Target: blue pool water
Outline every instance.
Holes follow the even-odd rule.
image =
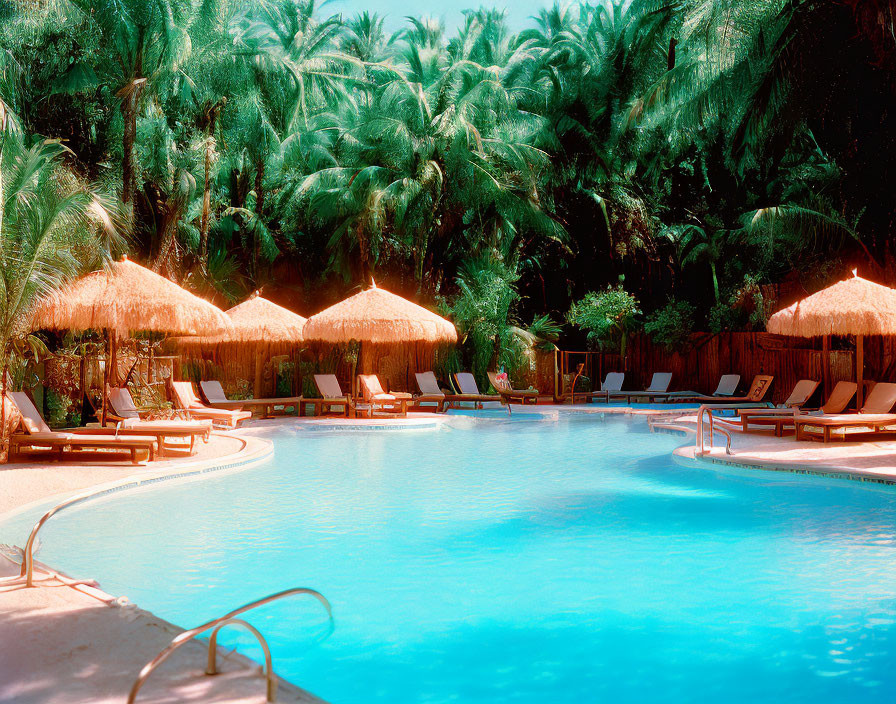
[[[594,416],[548,421],[458,418],[443,430],[334,433],[278,430],[275,460],[260,468],[114,496],[59,515],[46,526],[40,558],[78,576],[96,576],[104,588],[187,628],[264,594],[299,584],[321,590],[333,604],[336,628],[329,637],[320,607],[307,599],[269,605],[248,618],[271,639],[277,672],[335,704],[467,703],[514,704],[604,702],[896,702],[896,491],[857,483],[773,473],[686,468],[671,463],[669,454],[683,439],[648,433],[644,421]],[[33,513],[0,525],[0,539],[19,541]],[[231,642],[257,657],[249,641],[234,633]]]

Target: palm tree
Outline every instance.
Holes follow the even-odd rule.
[[[287,127],[294,129],[305,127],[316,110],[333,100],[351,101],[350,86],[363,80],[362,61],[339,50],[344,27],[339,16],[334,16],[321,21],[316,18],[317,0],[270,0],[250,5],[230,25],[236,52],[250,60],[260,73],[288,86],[290,112]]]
[[[132,215],[137,178],[134,151],[137,129],[137,117],[142,96],[164,76],[173,71],[188,54],[191,46],[188,27],[193,15],[193,4],[188,0],[68,0],[94,23],[102,38],[102,45],[107,53],[97,65],[99,76],[110,84],[120,102],[119,106],[123,120],[122,145],[122,172],[121,199]]]
[[[5,395],[10,366],[21,354],[28,333],[31,312],[41,297],[51,292],[82,271],[97,267],[113,248],[120,247],[110,213],[97,195],[80,186],[65,187],[61,171],[61,159],[65,149],[57,141],[46,140],[29,147],[25,134],[12,128],[7,112],[0,105],[0,356],[0,386]],[[6,447],[6,408],[4,404],[0,416],[4,452]]]
[[[717,305],[720,301],[720,291],[717,268],[718,262],[722,259],[726,233],[720,229],[710,228],[708,233],[702,226],[691,224],[669,227],[666,235],[678,243],[682,267],[705,261],[709,266],[712,279],[714,298]]]

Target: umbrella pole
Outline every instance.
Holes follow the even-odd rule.
[[[823,377],[824,395],[826,399],[830,393],[831,372],[830,367],[830,337],[826,334],[823,338]]]
[[[857,410],[861,411],[863,404],[863,394],[864,396],[863,381],[864,353],[863,346],[863,335],[856,335],[856,363],[857,385]]]

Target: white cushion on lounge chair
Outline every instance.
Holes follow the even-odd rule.
[[[726,374],[721,377],[717,388],[712,395],[717,396],[734,396],[735,393],[740,382],[741,376],[738,374]]]
[[[214,380],[208,380],[206,381],[201,381],[200,386],[207,399],[211,403],[226,403],[230,400],[227,398],[220,381]]]
[[[622,372],[608,372],[605,379],[601,385],[601,391],[608,391],[610,392],[621,391],[624,381],[625,374]]]
[[[422,394],[428,396],[433,396],[444,397],[444,393],[439,386],[433,371],[419,372],[415,374],[418,386]]]
[[[671,383],[672,373],[654,373],[650,384],[645,391],[648,392],[663,393],[667,391],[670,384]]]
[[[127,419],[139,419],[140,415],[131,395],[127,389],[119,387],[111,389],[108,396],[108,400],[113,411],[117,416]]]
[[[473,374],[468,372],[460,372],[455,375],[461,394],[470,395],[481,395]]]
[[[345,396],[341,389],[339,382],[335,374],[315,374],[314,379],[319,391],[323,398],[341,398]]]
[[[38,433],[51,433],[53,432],[42,417],[28,395],[24,392],[8,392],[8,394],[18,408],[19,412],[22,416],[22,422],[29,434]]]

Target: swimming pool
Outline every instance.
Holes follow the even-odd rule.
[[[560,414],[549,420],[457,417],[438,430],[335,433],[277,430],[275,460],[252,470],[114,496],[61,513],[44,528],[40,559],[78,576],[98,577],[102,587],[187,628],[264,594],[299,584],[319,589],[334,604],[335,629],[328,638],[319,605],[298,601],[273,604],[248,617],[271,640],[277,672],[334,704],[480,702],[503,704],[606,702],[893,702],[896,682],[896,491],[852,482],[766,473],[677,466],[668,455],[683,439],[649,433],[644,419]],[[0,524],[0,540],[21,542],[34,513]],[[231,641],[258,658],[249,641],[232,632]]]

